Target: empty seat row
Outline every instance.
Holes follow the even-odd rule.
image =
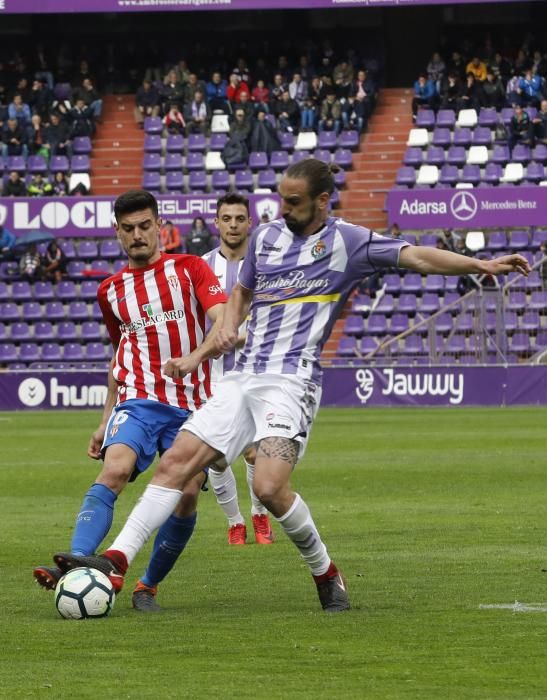
[[[43,342],[56,340],[63,342],[80,340],[105,342],[108,338],[105,327],[97,321],[87,321],[77,324],[73,321],[62,321],[56,324],[49,321],[39,321],[33,324],[23,321],[18,321],[11,323],[0,322],[0,342],[7,339],[18,342],[27,341]]]
[[[514,114],[513,107],[504,108],[498,113],[495,108],[481,108],[478,113],[475,109],[465,109],[461,110],[456,114],[453,110],[447,109],[440,109],[436,114],[433,110],[425,109],[420,109],[416,116],[416,127],[420,128],[431,129],[436,126],[452,129],[455,127],[463,127],[472,128],[477,126],[494,128],[500,121],[505,125],[509,124]],[[531,106],[524,108],[532,121],[537,115],[537,108]]]
[[[0,316],[3,322],[31,321],[36,320],[62,321],[66,320],[75,321],[84,321],[91,320],[102,321],[103,317],[98,302],[89,305],[84,301],[70,301],[66,305],[60,301],[47,301],[43,306],[37,302],[25,302],[18,304],[11,302],[0,302]]]
[[[52,361],[97,361],[108,360],[111,355],[110,347],[100,342],[94,342],[85,344],[72,342],[61,345],[49,342],[42,344],[32,342],[19,344],[0,342],[0,364],[15,362]]]
[[[21,174],[28,172],[32,174],[39,173],[43,174],[60,172],[65,173],[69,172],[76,173],[89,173],[91,169],[91,164],[89,156],[85,154],[77,154],[69,158],[63,155],[53,156],[48,161],[43,157],[39,155],[29,156],[27,160],[22,156],[9,156],[4,159],[0,158],[0,174],[7,173],[15,171]]]

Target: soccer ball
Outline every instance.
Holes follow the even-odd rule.
[[[78,619],[104,617],[110,614],[115,600],[115,595],[113,587],[107,576],[95,569],[84,567],[71,570],[59,580],[55,589],[55,605],[61,616],[68,619]]]

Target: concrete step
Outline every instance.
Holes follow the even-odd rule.
[[[376,208],[381,211],[385,204],[386,193],[371,192],[364,192],[354,191],[352,188],[352,191],[345,191],[340,194],[340,207],[352,207],[365,206],[368,208]]]
[[[144,140],[141,134],[139,139],[139,134],[128,136],[124,136],[123,133],[118,133],[113,137],[111,136],[107,138],[100,136],[93,141],[93,151],[95,152],[101,148],[118,149],[138,149],[143,153],[143,144]]]
[[[119,175],[113,172],[111,175],[102,174],[93,176],[92,183],[94,192],[100,189],[104,192],[107,187],[115,186],[124,189],[128,189],[138,187],[140,187],[141,181],[140,175],[130,174]]]
[[[142,155],[138,153],[117,151],[119,152],[112,151],[110,154],[98,154],[92,159],[93,167],[100,171],[101,168],[132,167],[141,170],[142,168]]]

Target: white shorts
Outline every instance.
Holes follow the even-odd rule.
[[[303,456],[314,419],[320,404],[321,388],[309,381],[295,375],[249,374],[230,372],[215,383],[213,396],[203,407],[194,413],[181,429],[187,430],[224,455],[227,463],[231,464],[249,445],[268,437],[286,437],[299,442],[299,459]]]

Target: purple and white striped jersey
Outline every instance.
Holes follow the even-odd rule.
[[[219,246],[204,255],[202,257],[216,275],[224,291],[229,295],[238,280],[238,275],[244,258],[237,261],[228,261],[221,252]],[[240,349],[235,349],[230,353],[228,353],[211,362],[211,381],[218,381],[224,373],[233,369],[235,364],[236,358],[240,354]],[[246,325],[245,321],[240,328],[240,336],[245,333]]]
[[[235,370],[246,373],[272,373],[295,374],[320,384],[322,371],[319,362],[321,351],[342,308],[349,295],[362,278],[381,268],[397,266],[400,249],[409,244],[404,241],[384,237],[339,218],[329,217],[323,228],[311,236],[303,237],[293,234],[281,219],[259,226],[252,235],[248,251],[240,271],[239,281],[244,287],[254,291],[245,345],[235,365]]]

